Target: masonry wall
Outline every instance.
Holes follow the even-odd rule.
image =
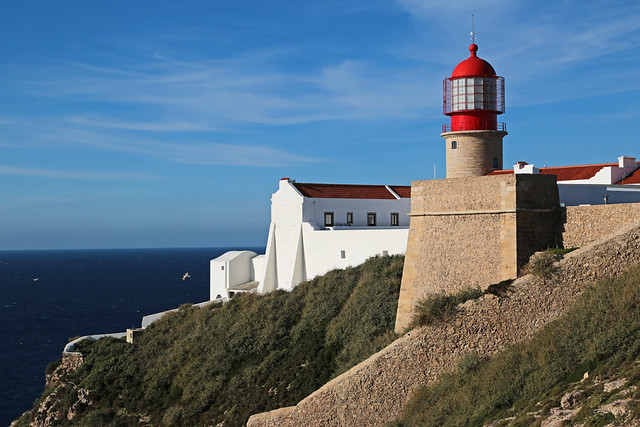
[[[552,246],[556,240],[559,218],[557,186],[554,175],[500,175],[492,176],[412,182],[412,193],[411,220],[396,322],[396,332],[400,332],[409,326],[417,302],[429,294],[442,292],[451,293],[470,287],[484,288],[499,281],[516,278],[519,270],[534,252]]]
[[[447,178],[453,178],[473,176],[483,176],[494,170],[503,168],[503,137],[508,133],[500,131],[460,131],[444,133],[442,135],[446,141],[446,174]],[[492,166],[494,157],[498,162],[497,167]],[[456,141],[457,148],[452,149],[452,141]]]
[[[467,353],[474,352],[480,355],[493,355],[509,344],[528,338],[549,322],[558,318],[573,304],[580,293],[601,278],[617,276],[634,266],[640,265],[640,227],[628,228],[607,240],[596,242],[568,254],[558,265],[557,276],[548,281],[529,275],[519,278],[500,296],[488,294],[463,304],[452,321],[414,329],[365,361],[332,380],[294,406],[252,416],[247,425],[251,427],[315,425],[330,426],[340,425],[359,426],[383,425],[399,416],[415,388],[433,381],[444,372],[454,370],[458,359]]]
[[[581,206],[569,206],[564,209],[564,228],[562,236],[563,243],[565,248],[580,247],[600,239],[617,231],[621,228],[629,224],[640,223],[640,203],[630,203],[626,204],[616,204]]]
[[[523,266],[527,264],[531,255],[536,252],[551,247],[562,247],[562,212],[559,206],[559,193],[555,177],[550,175],[551,179],[539,179],[540,176],[532,178],[518,178],[517,185],[517,237],[516,235],[518,274]]]

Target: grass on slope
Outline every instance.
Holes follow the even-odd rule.
[[[242,425],[251,414],[295,404],[335,376],[363,360],[395,339],[393,330],[403,263],[403,256],[372,257],[361,266],[334,271],[298,286],[291,292],[278,291],[262,295],[240,294],[225,304],[201,308],[186,306],[151,325],[134,345],[113,339],[102,339],[94,343],[84,342],[77,347],[85,356],[85,363],[65,380],[75,387],[58,389],[64,394],[60,404],[63,414],[75,404],[78,414],[73,423],[88,425],[136,425],[142,421],[157,425]],[[77,389],[88,389],[90,404],[77,404]],[[47,389],[42,398],[53,391]]]
[[[492,358],[482,361],[472,353],[459,360],[457,373],[444,375],[436,382],[417,391],[395,425],[455,426],[480,425],[485,421],[514,416],[513,425],[530,425],[535,421],[525,414],[537,412],[544,416],[551,407],[559,406],[559,399],[570,384],[582,378],[588,370],[591,377],[626,366],[636,366],[631,382],[640,380],[640,368],[636,362],[640,355],[640,268],[636,268],[618,279],[604,281],[584,293],[566,315],[542,329],[531,340],[511,346]],[[582,417],[591,425],[596,421],[589,422],[589,415],[598,418],[597,414],[582,413]],[[631,397],[640,398],[640,389]]]

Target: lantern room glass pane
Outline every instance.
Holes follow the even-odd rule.
[[[491,77],[469,77],[451,80],[450,107],[450,111],[478,110],[497,111],[501,112],[504,111],[504,80],[500,77],[495,78]]]

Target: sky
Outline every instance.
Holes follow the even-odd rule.
[[[549,166],[614,162],[621,155],[640,157],[640,3],[629,1],[400,0],[214,1],[50,1],[0,1],[0,250],[113,248],[265,246],[267,235],[271,196],[283,176],[302,182],[408,185],[414,180],[445,177],[444,139],[439,135],[448,118],[442,115],[442,81],[469,53],[471,18],[474,14],[479,57],[489,61],[506,82],[506,113],[498,118],[508,125],[504,145],[504,166],[520,161]]]

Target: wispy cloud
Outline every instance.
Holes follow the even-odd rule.
[[[120,172],[104,171],[82,170],[70,170],[31,168],[18,167],[5,165],[0,165],[0,175],[49,178],[56,179],[79,180],[112,181],[133,181],[157,179],[157,176],[133,172]]]
[[[75,116],[67,119],[70,123],[78,125],[113,129],[117,129],[141,131],[164,132],[170,131],[175,132],[205,131],[209,131],[213,130],[210,126],[202,122],[139,122],[103,119],[96,117],[88,118],[90,117]]]
[[[435,53],[437,61],[450,64],[465,58],[460,45],[471,29],[471,15],[475,14],[480,56],[489,60],[499,73],[506,76],[509,90],[508,103],[513,106],[534,105],[595,96],[638,89],[629,71],[637,69],[635,55],[637,34],[640,29],[640,4],[626,1],[593,1],[580,7],[576,1],[563,1],[548,3],[542,8],[537,4],[505,0],[438,2],[426,0],[397,0],[399,5],[409,12],[419,25],[423,34],[431,38],[437,37],[442,45],[442,50],[423,49],[417,44],[404,46],[403,53],[414,58]],[[624,81],[626,84],[604,84],[604,75],[609,82]]]
[[[608,8],[601,2],[575,10],[575,2],[557,2],[536,13],[523,13],[540,7],[507,0],[437,2],[429,0],[398,0],[398,4],[414,18],[417,35],[414,40],[403,39],[396,45],[384,47],[385,54],[367,59],[333,56],[323,62],[310,60],[304,67],[289,67],[305,53],[294,44],[232,50],[233,54],[203,59],[177,54],[152,46],[133,45],[113,53],[89,57],[96,60],[71,61],[14,70],[15,83],[38,100],[64,106],[64,113],[44,118],[70,124],[62,133],[83,142],[109,148],[155,155],[149,144],[155,144],[166,157],[177,161],[208,164],[277,165],[315,161],[311,158],[292,154],[293,149],[277,143],[266,144],[257,140],[246,140],[239,145],[226,142],[223,133],[255,125],[278,127],[322,122],[351,120],[372,121],[440,117],[441,80],[454,64],[466,55],[460,44],[470,29],[470,14],[476,12],[479,40],[500,40],[490,52],[481,42],[481,51],[507,79],[510,105],[532,105],[626,90],[628,85],[603,85],[598,76],[608,71],[608,79],[629,79],[624,66],[608,70],[603,59],[635,48],[633,35],[640,30],[640,7],[633,5],[623,8]],[[183,137],[180,142],[164,142],[162,138],[141,138],[140,132],[156,133],[173,132],[202,134],[197,138]],[[550,76],[572,72],[571,79]],[[91,138],[76,138],[85,130]],[[252,153],[263,153],[264,161]],[[185,34],[197,40],[201,35]]]
[[[325,162],[327,159],[297,155],[275,148],[264,145],[225,143],[206,140],[197,142],[189,141],[174,142],[145,137],[131,138],[125,138],[113,135],[81,130],[61,130],[56,133],[56,138],[106,150],[139,154],[179,163],[209,165],[226,165],[268,167],[280,167],[313,162]]]
[[[28,72],[16,83],[25,85],[33,96],[43,99],[51,99],[71,105],[81,102],[85,109],[88,102],[102,109],[110,109],[113,116],[100,121],[79,115],[73,119],[80,124],[136,130],[207,130],[247,124],[282,126],[330,120],[378,119],[416,116],[418,110],[426,105],[422,85],[417,86],[420,70],[407,70],[347,59],[334,64],[322,64],[317,68],[305,71],[283,69],[279,61],[297,54],[294,50],[265,48],[225,58],[187,61],[155,53],[131,52],[131,58],[121,58],[117,65],[106,66],[75,62],[38,68],[38,75]],[[135,116],[143,108],[146,115],[146,120]],[[127,115],[119,113],[115,107],[120,105]]]

